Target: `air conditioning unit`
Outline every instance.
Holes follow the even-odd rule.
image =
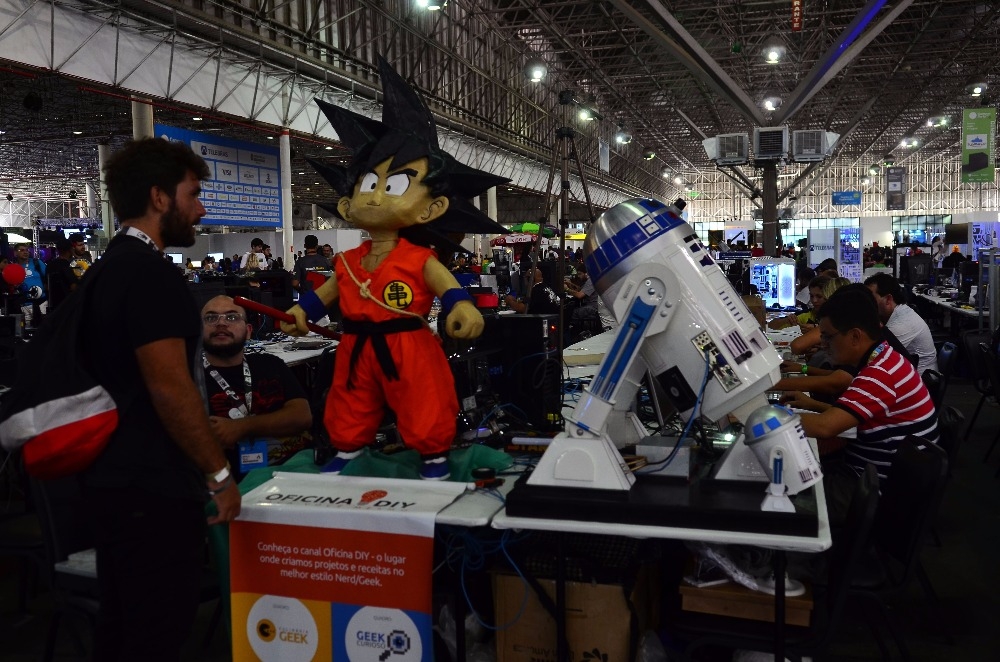
[[[718,165],[740,165],[748,163],[749,157],[749,133],[734,133],[732,134],[724,134],[703,140],[703,146],[709,159],[713,161]]]
[[[840,134],[818,130],[799,130],[793,132],[792,151],[792,157],[794,162],[810,162],[821,161],[830,155],[839,138]]]
[[[784,127],[754,128],[754,152],[755,158],[764,160],[785,158],[789,150],[789,137],[788,126]]]

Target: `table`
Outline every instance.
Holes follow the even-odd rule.
[[[785,583],[786,551],[817,553],[830,548],[832,539],[824,486],[821,480],[814,488],[817,508],[817,535],[787,535],[731,530],[636,524],[630,524],[509,516],[505,509],[493,518],[492,527],[499,529],[516,529],[628,536],[626,537],[670,539],[728,544],[755,545],[775,550],[773,562],[775,580],[775,659],[784,659]],[[557,564],[556,584],[557,660],[568,660],[564,615],[565,595],[565,578]],[[763,482],[759,493],[763,495]]]
[[[470,483],[465,492],[436,514],[435,524],[468,528],[487,527],[495,514],[503,508],[503,500],[513,487],[514,481],[509,479],[492,491],[477,489]],[[282,466],[253,469],[239,485],[241,494],[247,494],[266,482],[277,472],[302,474],[304,480],[315,480],[319,473],[319,467],[314,464],[311,450],[304,450],[292,457]],[[230,623],[229,600],[229,545],[228,526],[218,525],[209,528],[209,547],[219,571],[220,588],[224,605],[223,615],[228,628]],[[464,660],[465,652],[464,624],[465,616],[465,603],[458,598],[455,602],[456,642],[458,658]],[[210,502],[209,513],[214,512],[214,507]],[[336,476],[327,476],[332,480],[336,480]],[[483,466],[477,462],[474,466]]]
[[[316,334],[310,334],[305,337],[294,339],[257,345],[250,345],[250,347],[257,346],[265,352],[279,357],[290,367],[307,364],[318,359],[326,349],[337,346],[339,341],[326,339]]]

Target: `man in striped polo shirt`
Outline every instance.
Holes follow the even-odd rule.
[[[802,425],[807,435],[818,439],[823,460],[824,480],[831,523],[842,523],[858,478],[867,464],[875,465],[881,482],[887,479],[893,456],[901,440],[911,433],[933,443],[938,443],[937,415],[928,392],[912,363],[885,341],[880,325],[876,302],[868,288],[859,283],[840,288],[823,306],[819,323],[822,342],[835,364],[857,365],[857,374],[836,402],[818,413],[801,414]],[[857,439],[846,439],[839,437],[844,431],[857,427]]]

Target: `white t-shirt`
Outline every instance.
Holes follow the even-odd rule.
[[[936,352],[931,334],[927,324],[916,311],[905,304],[896,306],[886,325],[911,355],[916,356],[918,360],[917,369],[920,374],[929,369],[938,370]]]

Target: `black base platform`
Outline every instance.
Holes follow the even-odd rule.
[[[809,489],[792,498],[796,513],[765,512],[760,510],[766,484],[762,482],[729,481],[700,478],[689,482],[681,479],[638,475],[632,489],[627,492],[528,485],[526,473],[517,482],[506,499],[506,511],[509,516],[548,519],[564,519],[580,521],[737,531],[777,535],[818,536],[818,522],[815,490]]]

